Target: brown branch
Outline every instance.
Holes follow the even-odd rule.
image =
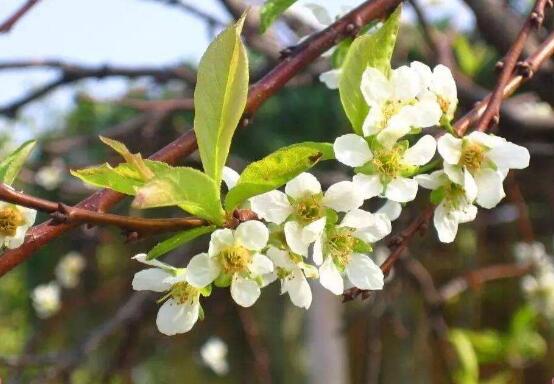
[[[552,0],[537,0],[533,9],[526,20],[522,28],[513,44],[503,60],[501,67],[502,69],[496,85],[485,110],[476,124],[476,130],[480,131],[484,131],[488,129],[492,123],[496,124],[499,119],[500,108],[504,95],[504,90],[511,78],[520,56],[523,51],[526,42],[533,28],[540,28],[544,19],[544,11],[547,4],[552,5]]]
[[[243,308],[237,307],[238,314],[245,336],[247,342],[251,350],[253,357],[254,368],[257,376],[260,383],[269,384],[273,381],[271,380],[270,357],[266,345],[260,332],[260,328],[251,308]]]
[[[27,0],[13,15],[6,20],[0,26],[0,33],[5,33],[10,31],[20,19],[32,9],[40,0]]]
[[[315,34],[298,46],[272,70],[256,83],[250,87],[246,108],[243,119],[243,126],[247,123],[249,119],[264,102],[284,86],[288,81],[322,54],[346,37],[356,34],[362,26],[373,20],[384,17],[389,14],[402,0],[374,0],[365,2],[321,32]],[[27,259],[37,250],[64,233],[74,228],[77,224],[69,223],[52,226],[50,221],[31,228],[23,245],[17,249],[6,251],[0,258],[0,277]],[[193,131],[189,131],[151,156],[152,159],[172,164],[195,151],[197,147],[196,139]],[[90,196],[78,204],[79,208],[103,212],[122,200],[125,196],[110,190],[102,190]]]
[[[206,21],[211,27],[223,27],[227,24],[225,22],[202,10],[193,6],[193,5],[185,3],[179,0],[150,0],[161,4],[166,5],[177,7],[182,10],[188,13]]]

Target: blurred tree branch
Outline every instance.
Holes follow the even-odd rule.
[[[9,32],[21,18],[27,14],[40,0],[27,0],[13,15],[3,22],[0,26],[0,34]]]

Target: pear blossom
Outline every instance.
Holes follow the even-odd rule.
[[[343,69],[339,68],[338,69],[334,69],[321,73],[319,77],[319,80],[325,84],[327,88],[334,90],[339,88],[339,84],[340,78],[342,74],[342,70]]]
[[[274,271],[270,275],[265,277],[267,283],[279,279],[281,283],[281,294],[288,293],[292,303],[299,307],[308,309],[312,301],[312,293],[306,277],[314,278],[318,278],[318,272],[314,267],[303,262],[302,256],[294,254],[289,250],[285,250],[279,249],[271,245],[267,251],[267,255],[272,261],[275,267]]]
[[[365,200],[351,181],[342,181],[331,185],[324,194],[316,177],[309,173],[302,173],[287,183],[285,187],[285,193],[275,190],[250,198],[251,208],[260,218],[279,225],[285,222],[283,229],[287,244],[294,253],[304,256],[308,256],[308,246],[323,234],[327,219],[327,209],[337,212],[346,212],[360,207]]]
[[[227,374],[229,370],[229,365],[227,359],[227,355],[228,351],[227,344],[219,338],[215,337],[211,337],[201,348],[200,355],[204,364],[214,371],[217,375],[222,376]]]
[[[59,311],[61,307],[61,288],[54,282],[50,282],[50,283],[37,286],[32,292],[31,297],[33,306],[39,318],[45,319],[50,317]]]
[[[79,283],[81,273],[85,267],[85,260],[83,256],[78,252],[73,251],[68,253],[67,255],[63,257],[56,267],[55,272],[56,277],[59,283],[62,287],[69,288],[75,288]]]
[[[364,198],[368,199],[375,196],[381,196],[393,201],[403,203],[415,199],[418,188],[418,183],[409,177],[418,167],[427,164],[433,157],[436,150],[436,140],[430,135],[426,135],[419,139],[413,146],[408,148],[405,142],[399,142],[389,149],[374,143],[375,149],[371,149],[369,143],[362,137],[355,134],[346,134],[336,139],[334,143],[335,156],[339,162],[352,167],[359,167],[358,174],[354,176],[353,181],[357,188],[361,191]]]
[[[393,147],[397,140],[409,133],[414,128],[418,129],[430,127],[439,124],[442,113],[436,97],[431,91],[427,90],[426,85],[418,71],[412,67],[402,66],[392,71],[389,77],[376,68],[370,67],[363,72],[361,83],[361,90],[364,98],[369,107],[369,111],[364,121],[362,128],[364,136],[374,136],[384,147],[389,149]]]
[[[32,226],[36,218],[36,210],[0,201],[0,247],[6,247],[10,249],[14,249],[17,248],[23,244],[27,230]]]
[[[36,172],[35,176],[35,180],[37,184],[41,186],[47,190],[53,190],[57,188],[63,180],[64,176],[65,168],[65,163],[60,159],[55,159],[51,165],[42,167]]]
[[[421,187],[433,190],[432,197],[432,201],[438,205],[434,212],[433,222],[440,241],[444,243],[449,243],[454,241],[457,233],[459,224],[469,222],[474,220],[477,214],[477,207],[473,205],[477,192],[476,188],[468,183],[469,188],[465,189],[461,186],[452,182],[442,169],[429,174],[416,175],[415,179]]]
[[[384,284],[384,276],[378,265],[374,263],[366,253],[369,244],[373,243],[383,238],[391,232],[391,222],[385,214],[374,214],[360,209],[356,209],[346,213],[339,225],[328,227],[321,238],[314,243],[313,258],[316,265],[320,265],[319,269],[320,281],[322,285],[336,295],[342,294],[345,286],[344,275],[353,286],[362,289],[381,290]]]
[[[203,311],[200,305],[199,299],[201,294],[205,296],[209,295],[210,287],[197,288],[189,284],[186,280],[188,272],[185,268],[176,268],[157,260],[150,261],[146,260],[146,254],[139,254],[134,257],[135,260],[154,267],[137,272],[134,276],[132,283],[133,290],[140,291],[145,290],[167,294],[160,299],[164,302],[158,312],[156,320],[157,327],[160,332],[169,336],[187,332],[192,328],[199,318],[203,318]]]
[[[475,131],[462,138],[457,138],[450,134],[446,134],[438,140],[438,151],[444,160],[444,171],[453,182],[462,186],[467,190],[477,189],[476,203],[484,208],[494,208],[505,196],[503,182],[509,169],[523,169],[529,165],[530,155],[526,148],[509,142],[503,138],[491,134]]]
[[[266,226],[259,221],[253,220],[241,223],[234,231],[228,228],[216,230],[212,233],[208,253],[202,253],[193,257],[188,264],[187,282],[193,286],[199,288],[205,287],[217,279],[216,284],[226,284],[230,281],[231,294],[236,303],[244,307],[248,307],[254,304],[261,294],[260,283],[262,275],[273,272],[273,265],[270,259],[260,252],[266,247],[269,237],[269,232]]]

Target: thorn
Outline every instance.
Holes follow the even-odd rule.
[[[55,224],[60,224],[65,223],[69,220],[68,219],[67,215],[61,212],[57,211],[50,213],[50,216],[52,220]]]
[[[533,69],[528,61],[520,61],[516,64],[516,68],[520,75],[526,79],[533,77],[534,73]]]

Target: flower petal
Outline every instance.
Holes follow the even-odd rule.
[[[330,257],[328,257],[320,268],[319,270],[320,276],[320,281],[323,286],[324,287],[336,295],[341,295],[344,291],[344,282],[342,277],[335,265]]]
[[[384,285],[384,276],[382,270],[366,255],[357,253],[353,253],[350,261],[346,267],[346,274],[353,285],[360,289],[381,290]]]
[[[495,135],[482,132],[478,131],[474,131],[465,137],[466,140],[476,143],[489,148],[494,148],[499,145],[502,145],[506,143],[505,139]]]
[[[270,273],[274,270],[274,266],[271,260],[266,256],[259,253],[253,254],[252,263],[248,266],[251,273],[258,276]]]
[[[360,209],[354,209],[354,210],[347,212],[342,221],[340,225],[342,227],[347,227],[357,229],[368,227],[374,223],[375,219],[373,214],[367,211]]]
[[[364,200],[363,196],[356,188],[353,182],[349,181],[341,181],[330,186],[325,193],[323,199],[323,205],[336,211],[341,212],[346,212],[353,209],[358,208],[363,204]]]
[[[189,262],[187,266],[186,281],[191,285],[198,288],[203,288],[210,284],[217,278],[221,271],[220,267],[215,258],[209,256],[208,253],[202,253],[193,257]]]
[[[465,195],[468,200],[468,201],[473,202],[477,196],[478,192],[477,186],[475,180],[469,171],[465,168],[464,169],[464,180],[463,185],[465,193]]]
[[[379,195],[383,192],[383,186],[378,175],[374,175],[356,174],[353,178],[354,187],[361,195],[366,200]]]
[[[264,248],[267,244],[269,237],[269,231],[267,227],[262,222],[255,220],[251,220],[242,223],[238,226],[235,232],[235,241],[239,244],[250,250],[258,251]]]
[[[275,190],[250,198],[251,208],[260,218],[272,223],[279,224],[283,223],[292,212],[293,209],[285,193]]]
[[[390,182],[386,187],[385,196],[390,200],[402,203],[414,200],[417,194],[418,186],[417,182],[415,180],[402,177],[397,177]]]
[[[266,253],[276,267],[283,268],[287,270],[294,269],[295,265],[290,259],[288,251],[278,249],[277,247],[270,246]]]
[[[369,148],[368,144],[361,136],[354,134],[347,134],[337,138],[335,141],[333,146],[336,159],[340,162],[351,167],[355,167],[362,166],[373,158],[373,154]]]
[[[383,214],[388,217],[389,221],[394,221],[400,216],[402,209],[402,205],[399,203],[394,201],[388,200],[387,200],[385,204],[378,209],[376,213],[379,214]]]
[[[436,142],[432,135],[425,135],[420,139],[411,147],[406,150],[403,157],[403,161],[408,164],[413,165],[420,166],[428,163],[433,157],[436,151]]]
[[[426,88],[431,84],[433,74],[429,66],[423,63],[416,61],[410,62],[410,66],[417,74],[419,79],[420,85],[420,89],[424,90]]]
[[[430,174],[423,174],[417,175],[413,178],[418,182],[418,185],[422,187],[427,189],[434,190],[440,187],[448,182],[448,179],[445,174],[443,170],[437,170]]]
[[[445,162],[443,164],[443,169],[445,173],[452,182],[463,186],[464,184],[464,170],[461,166],[449,164]]]
[[[304,172],[299,175],[287,183],[285,187],[285,193],[289,196],[295,199],[299,199],[308,196],[318,194],[321,192],[321,186],[319,182],[316,177],[309,173]]]
[[[321,237],[314,242],[312,258],[314,262],[318,266],[322,264],[323,260],[323,242]]]
[[[135,273],[132,283],[133,290],[140,291],[145,290],[157,292],[163,292],[167,291],[171,288],[171,284],[163,281],[168,277],[171,277],[172,275],[166,271],[158,268],[149,268]]]
[[[451,215],[449,211],[446,207],[444,203],[440,203],[435,210],[433,219],[434,225],[438,235],[440,241],[444,243],[449,243],[453,242],[456,236],[458,229],[458,222],[453,215]]]
[[[235,302],[241,306],[246,307],[250,307],[256,302],[259,297],[261,293],[260,287],[254,280],[246,279],[240,276],[236,275],[233,279],[231,286],[231,295]]]
[[[395,99],[408,101],[413,99],[422,91],[420,77],[416,70],[407,66],[401,66],[392,71],[391,80]]]
[[[529,151],[524,147],[510,142],[506,142],[497,146],[496,146],[487,152],[487,157],[495,163],[498,168],[511,169],[521,169],[529,167],[530,156]]]
[[[296,306],[307,309],[310,307],[312,300],[312,295],[310,287],[304,275],[300,269],[293,270],[292,276],[287,278],[284,282],[283,286],[284,290],[288,293],[292,303]]]
[[[412,106],[411,112],[413,121],[412,126],[420,128],[425,128],[437,125],[439,124],[442,115],[442,111],[436,100],[435,96],[429,93],[423,95],[420,101]]]
[[[309,243],[306,243],[302,238],[303,228],[298,222],[294,221],[290,221],[285,223],[284,228],[285,237],[287,244],[292,251],[297,254],[304,256],[308,256],[308,251]]]
[[[364,120],[362,127],[362,131],[365,136],[369,136],[377,134],[382,131],[382,123],[385,119],[381,105],[376,103],[372,103],[374,104],[369,104],[369,110],[367,115]]]
[[[198,300],[191,304],[178,304],[174,299],[169,299],[161,306],[158,312],[156,322],[159,331],[164,334],[170,336],[177,334],[188,332],[194,325],[197,321],[199,316],[199,305]]]
[[[393,90],[392,85],[382,72],[377,69],[369,66],[362,74],[361,87],[361,91],[367,104],[371,105],[375,103],[379,104],[383,101],[385,101],[391,98]]]
[[[463,140],[455,137],[452,134],[448,133],[438,139],[437,148],[439,153],[446,163],[454,165],[459,163],[461,157],[462,147]]]
[[[222,173],[222,178],[227,187],[228,190],[232,189],[236,184],[240,176],[236,171],[229,167],[225,166]]]
[[[380,240],[392,232],[392,225],[390,220],[387,215],[381,213],[377,213],[372,216],[374,216],[373,222],[368,226],[359,230],[354,233],[354,236],[368,243],[373,243]]]
[[[340,69],[334,69],[321,73],[319,77],[319,80],[325,84],[327,88],[334,90],[339,88],[339,84],[341,73],[342,75],[342,70]]]
[[[227,228],[219,229],[213,232],[210,240],[208,253],[210,257],[214,257],[218,255],[221,251],[223,249],[233,245],[235,241],[235,237],[232,230]]]
[[[326,217],[323,217],[305,226],[302,231],[302,241],[307,244],[310,244],[320,238],[325,228],[326,222]]]
[[[506,196],[503,188],[503,180],[502,175],[500,172],[489,169],[482,169],[474,175],[478,191],[476,201],[481,207],[489,209],[494,207]]]

